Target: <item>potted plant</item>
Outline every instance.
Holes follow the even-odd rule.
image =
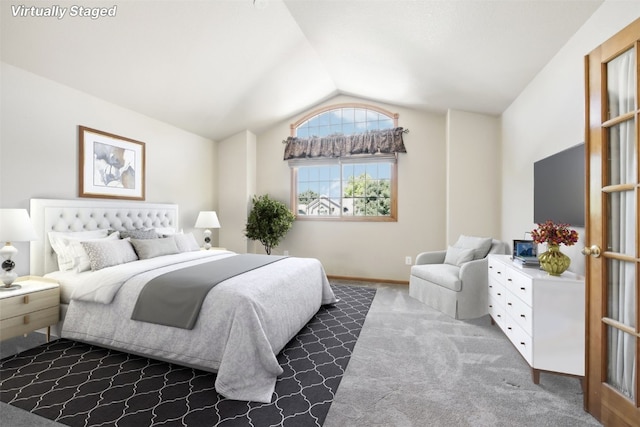
[[[281,202],[271,199],[268,194],[261,196],[254,196],[252,201],[253,205],[248,217],[245,230],[245,236],[250,239],[260,241],[263,245],[267,254],[271,254],[272,248],[276,247],[292,226],[293,222],[295,218],[292,212]]]

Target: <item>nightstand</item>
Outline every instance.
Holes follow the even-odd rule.
[[[21,335],[25,335],[38,329],[47,327],[47,342],[50,338],[50,327],[58,322],[60,317],[60,294],[59,285],[55,280],[34,276],[19,277],[14,283],[22,285],[20,289],[0,292],[0,341]]]

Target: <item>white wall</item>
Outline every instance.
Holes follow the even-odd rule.
[[[584,141],[585,136],[584,56],[603,42],[640,16],[640,1],[612,1],[605,2],[536,77],[502,115],[502,169],[503,173],[502,204],[502,238],[507,241],[520,238],[535,227],[533,220],[533,162]],[[572,259],[571,270],[582,273],[584,269],[584,257],[578,252],[585,245],[580,241],[576,246],[562,248]]]
[[[320,259],[329,275],[401,281],[408,281],[410,267],[405,264],[405,255],[414,258],[421,251],[446,249],[448,243],[445,226],[447,222],[446,199],[447,162],[446,157],[446,116],[377,103],[381,107],[399,114],[399,125],[410,130],[404,137],[407,153],[398,155],[398,221],[385,223],[318,221],[296,221],[286,238],[274,252],[281,253],[287,249],[291,255],[314,257]],[[285,122],[280,123],[258,136],[258,148],[257,190],[259,194],[269,193],[273,197],[290,206],[290,170],[287,162],[282,160],[284,148],[282,142],[289,134],[289,125],[309,112],[305,111]],[[480,185],[476,197],[494,200],[499,191],[499,186]],[[350,102],[370,102],[361,99],[344,96],[339,96],[316,106]],[[472,165],[464,173],[466,179],[475,179],[485,170],[482,164]],[[470,234],[484,234],[487,230],[485,221],[464,228]],[[495,212],[500,212],[496,205]]]
[[[214,142],[176,128],[9,65],[3,62],[0,71],[0,208],[29,208],[29,198],[73,199],[78,197],[78,124],[141,141],[146,144],[146,201],[160,203],[177,203],[180,207],[180,224],[187,231],[192,231],[199,210],[211,210],[217,207],[216,147]],[[28,274],[28,243],[18,243],[19,254],[16,260],[16,272],[20,275]],[[203,231],[198,230],[193,232],[200,241]]]
[[[219,209],[218,213],[221,224],[219,245],[229,250],[241,253],[253,252],[253,243],[247,240],[244,234],[245,225],[252,197],[256,191],[256,135],[248,131],[243,131],[218,143],[219,203]]]

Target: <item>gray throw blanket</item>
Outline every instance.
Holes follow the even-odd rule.
[[[230,278],[280,260],[287,257],[253,254],[242,254],[183,268],[163,274],[149,281],[141,291],[130,319],[185,329],[193,329],[201,309],[204,300],[210,290],[218,284]]]

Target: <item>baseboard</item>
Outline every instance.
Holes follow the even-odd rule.
[[[341,276],[333,275],[326,275],[330,279],[350,281],[367,282],[383,283],[399,285],[408,285],[409,281],[387,279],[367,278],[359,277]]]

